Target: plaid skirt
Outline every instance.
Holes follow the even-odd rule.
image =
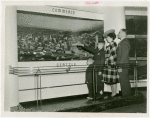
[[[117,70],[118,69],[110,66],[106,66],[103,71],[103,76],[102,74],[104,83],[111,84],[119,83],[119,74]]]

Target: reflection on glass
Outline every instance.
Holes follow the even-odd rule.
[[[136,50],[137,54],[137,57],[147,57],[147,39],[136,39],[136,48],[137,52]]]
[[[128,16],[127,14],[126,19],[126,26],[128,33],[128,34],[133,35],[147,35],[147,16]]]
[[[135,19],[135,34],[138,35],[147,35],[147,16],[135,16],[134,21]]]
[[[135,57],[135,50],[136,44],[135,46],[136,42],[135,44],[136,40],[137,39],[128,39],[130,43],[130,48],[129,57]]]
[[[129,40],[131,47],[129,55],[131,57],[135,57],[135,48],[136,50],[136,56],[139,57],[147,57],[147,39],[142,39],[144,38],[140,39],[129,39]]]
[[[128,34],[135,34],[135,29],[134,16],[126,16],[126,26]]]

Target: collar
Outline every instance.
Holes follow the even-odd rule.
[[[121,40],[125,39],[127,37],[123,37]]]
[[[112,41],[109,43],[108,44],[106,47],[107,48],[111,46],[114,42],[115,41]]]
[[[122,37],[118,43],[119,45],[121,41],[127,37],[123,37],[123,39]]]

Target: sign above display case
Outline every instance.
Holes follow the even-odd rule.
[[[56,13],[64,14],[75,15],[75,10],[72,10],[63,8],[59,8],[51,7],[51,12]]]
[[[66,8],[61,7],[47,6],[17,6],[17,11],[22,11],[31,12],[38,13],[49,14],[58,15],[71,17],[82,18],[88,19],[99,20],[104,20],[104,18],[103,14],[96,13],[84,11],[77,10]]]

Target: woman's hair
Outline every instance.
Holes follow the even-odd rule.
[[[114,40],[116,38],[116,34],[114,33],[110,33],[106,36],[108,36]]]

